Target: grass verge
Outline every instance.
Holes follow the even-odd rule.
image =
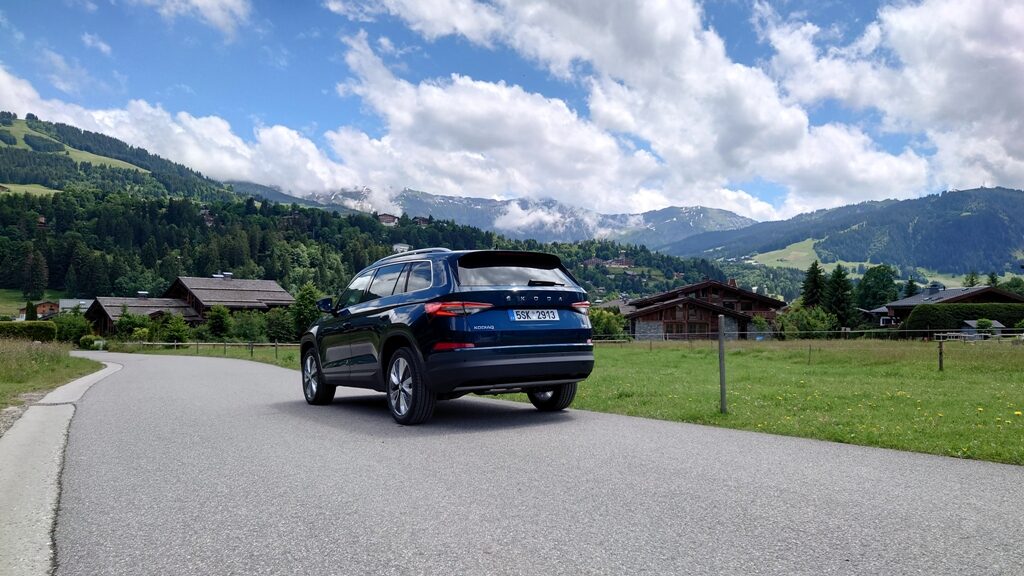
[[[92,360],[70,356],[71,345],[52,343],[37,344],[29,341],[0,339],[0,409],[17,404],[19,394],[48,390],[57,387],[77,378],[96,371],[102,368],[102,364]]]
[[[595,352],[596,366],[592,376],[580,385],[574,408],[700,424],[1022,465],[1024,460],[1024,347],[1004,342],[948,343],[945,348],[945,371],[938,372],[936,343],[851,340],[847,341],[731,342],[727,346],[726,360],[728,415],[719,414],[719,383],[717,349],[714,342],[600,345]],[[275,350],[257,348],[251,359],[297,369],[299,353],[295,348]],[[250,359],[248,348],[228,348],[228,357]],[[223,356],[222,347],[202,347],[199,352],[206,356]],[[196,354],[194,348],[157,351],[161,353]],[[523,394],[504,397],[524,401]]]

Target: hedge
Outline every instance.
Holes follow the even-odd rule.
[[[44,341],[45,342],[54,341],[56,337],[57,328],[55,323],[51,321],[31,321],[9,322],[5,321],[0,323],[0,338],[6,338],[32,340]]]
[[[1024,320],[1024,304],[923,304],[915,307],[902,328],[909,330],[959,330],[965,320],[976,320],[982,318],[998,321],[1009,328]]]

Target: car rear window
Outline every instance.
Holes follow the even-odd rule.
[[[458,273],[460,286],[568,286],[573,284],[572,280],[561,268],[561,262],[557,257],[548,254],[521,252],[480,251],[468,254],[458,259]]]

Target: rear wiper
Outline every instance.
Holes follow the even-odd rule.
[[[542,286],[564,286],[565,284],[547,280],[530,279],[527,285],[531,287]]]

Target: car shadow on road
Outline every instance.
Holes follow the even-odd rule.
[[[426,423],[416,426],[401,426],[391,419],[384,394],[337,396],[331,405],[323,406],[310,406],[302,400],[274,403],[270,407],[290,417],[306,420],[313,420],[320,424],[353,432],[374,435],[393,433],[402,435],[409,434],[420,436],[462,434],[566,424],[576,420],[572,410],[557,412],[539,412],[529,404],[489,399],[469,398],[438,402],[433,417]]]

